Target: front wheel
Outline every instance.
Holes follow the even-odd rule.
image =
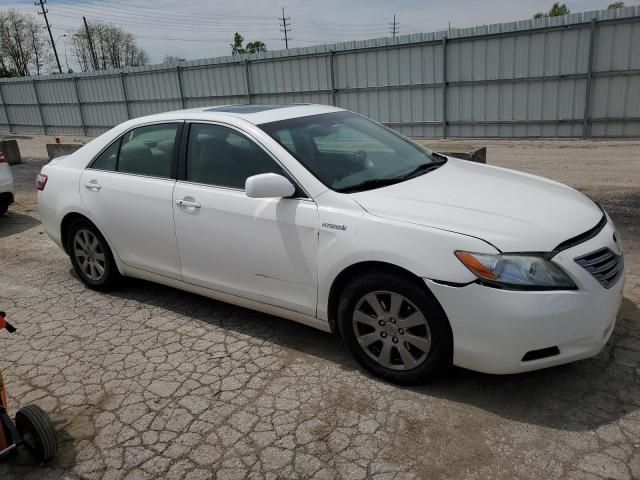
[[[383,273],[369,273],[351,282],[344,291],[338,310],[338,325],[342,338],[358,362],[376,376],[397,384],[410,384],[423,383],[445,370],[451,364],[452,336],[448,321],[438,302],[415,282],[398,275]]]
[[[57,441],[54,429],[47,414],[41,408],[36,405],[27,405],[18,411],[15,418],[16,428],[25,446],[28,451],[39,464],[51,459],[57,453]]]

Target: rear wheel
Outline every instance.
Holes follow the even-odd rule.
[[[446,316],[435,299],[414,282],[404,277],[385,273],[369,273],[351,282],[344,291],[338,310],[338,326],[343,339],[358,362],[365,368],[377,376],[392,382],[402,384],[412,384],[424,382],[445,370],[451,362],[452,336]]]
[[[94,290],[105,291],[112,289],[120,278],[112,253],[107,242],[94,225],[85,220],[78,220],[70,226],[67,237],[67,250],[70,256],[74,269],[85,285]]]
[[[41,408],[36,405],[27,405],[18,411],[15,419],[16,427],[22,439],[27,450],[39,464],[53,458],[57,451],[57,441],[54,429],[47,414]]]
[[[8,203],[0,200],[0,216],[3,215],[8,211],[9,205]]]

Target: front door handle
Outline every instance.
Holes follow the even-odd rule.
[[[196,202],[191,201],[181,199],[183,200],[176,200],[176,204],[183,207],[200,208],[201,208],[201,204]]]
[[[95,181],[91,181],[86,183],[85,184],[85,188],[92,190],[100,190],[102,186]]]

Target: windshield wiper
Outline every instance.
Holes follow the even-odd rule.
[[[341,188],[335,190],[341,193],[351,193],[386,186],[398,183],[403,179],[395,178],[381,178],[379,179],[371,179],[352,185]]]
[[[414,168],[414,169],[399,177],[396,177],[400,180],[405,180],[416,177],[423,174],[434,170],[442,166],[447,161],[446,157],[442,158],[438,155],[438,160],[428,163],[421,164]]]
[[[431,162],[418,165],[417,167],[406,173],[398,177],[389,178],[369,179],[357,184],[341,188],[335,190],[341,193],[349,193],[377,188],[395,184],[420,175],[436,169],[438,168],[447,162],[447,157],[435,153],[431,156],[435,159]]]

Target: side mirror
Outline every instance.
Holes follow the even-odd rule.
[[[255,198],[272,198],[291,197],[295,192],[295,187],[290,181],[281,175],[273,173],[267,173],[252,176],[246,179],[245,186],[245,192],[248,197]]]

